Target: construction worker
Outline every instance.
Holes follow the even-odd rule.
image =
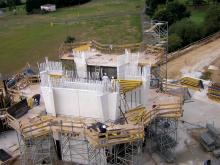
[[[111,83],[112,91],[114,92],[116,89],[116,83],[113,75],[111,78]]]
[[[109,78],[105,72],[102,78],[102,81],[104,85],[105,89],[109,88],[108,87],[108,84],[110,80],[109,79]]]
[[[40,104],[40,94],[37,94],[32,97],[37,106],[41,105]]]

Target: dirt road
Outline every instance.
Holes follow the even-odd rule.
[[[220,38],[219,38],[214,41],[200,47],[193,49],[195,50],[190,51],[183,55],[173,60],[168,63],[168,78],[172,78],[172,79],[176,78],[180,78],[182,74],[186,73],[199,72],[203,71],[203,68],[209,65],[219,58],[220,58]]]

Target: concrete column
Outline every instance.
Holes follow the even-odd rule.
[[[151,68],[144,68],[147,73],[143,74],[142,78],[141,97],[142,97],[141,99],[141,103],[145,106],[149,105],[148,104],[148,102],[150,95],[149,97],[150,83],[150,73],[149,69]]]

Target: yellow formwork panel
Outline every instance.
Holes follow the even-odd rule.
[[[134,89],[135,89],[141,86],[142,85],[142,81],[138,80],[118,80],[118,84],[119,82],[121,92],[124,93],[131,91]]]
[[[58,79],[62,77],[64,75],[60,74],[56,74],[52,73],[54,74],[50,74],[48,75],[52,78]]]
[[[213,94],[215,94],[220,95],[220,91],[211,89],[210,90],[209,88],[208,93]]]
[[[132,109],[128,111],[124,114],[128,122],[129,123],[136,124],[141,123],[143,116],[145,113],[145,107],[140,107],[138,108]]]
[[[201,80],[189,77],[183,77],[180,81],[180,82],[182,85],[186,85],[188,87],[194,89],[199,89],[201,86],[200,87],[201,83],[200,84]]]
[[[84,44],[86,45],[81,45],[73,49],[73,51],[79,52],[86,51],[90,50],[91,44]]]
[[[182,116],[182,108],[180,104],[168,104],[166,105],[159,105],[153,110],[148,110],[144,108],[146,107],[140,107],[132,109],[126,112],[125,112],[124,116],[125,116],[129,124],[139,124],[143,122],[143,123],[145,126],[149,124],[155,117],[160,117],[175,118],[177,119]]]
[[[206,94],[208,95],[208,97],[214,101],[220,102],[220,97],[216,95],[210,93]]]
[[[199,84],[199,81],[201,80],[190,77],[184,77],[181,79],[181,83],[183,81],[196,84]]]

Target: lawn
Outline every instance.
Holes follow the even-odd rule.
[[[6,74],[15,72],[22,68],[26,63],[35,64],[40,61],[47,55],[50,59],[58,59],[58,49],[60,45],[65,39],[68,34],[75,37],[77,41],[86,41],[94,39],[102,43],[113,44],[135,43],[141,41],[141,25],[139,13],[143,8],[144,0],[93,0],[90,2],[83,5],[59,9],[53,13],[41,15],[42,14],[26,15],[24,10],[24,6],[19,6],[17,10],[17,15],[13,15],[12,12],[7,11],[4,16],[0,17],[0,73]],[[54,26],[50,26],[51,22],[53,22]],[[106,16],[104,18],[98,16]]]
[[[189,9],[191,13],[190,19],[194,22],[201,25],[202,24],[204,20],[206,15],[206,11],[208,7],[209,6],[203,6],[199,8],[195,8],[193,7],[189,8]]]
[[[202,24],[204,20],[206,12],[209,6],[210,5],[202,5],[198,7],[195,7],[193,4],[193,0],[177,0],[181,3],[186,5],[188,10],[192,13],[191,14],[190,19],[197,24]],[[208,3],[207,0],[205,0],[203,1],[207,4]]]

